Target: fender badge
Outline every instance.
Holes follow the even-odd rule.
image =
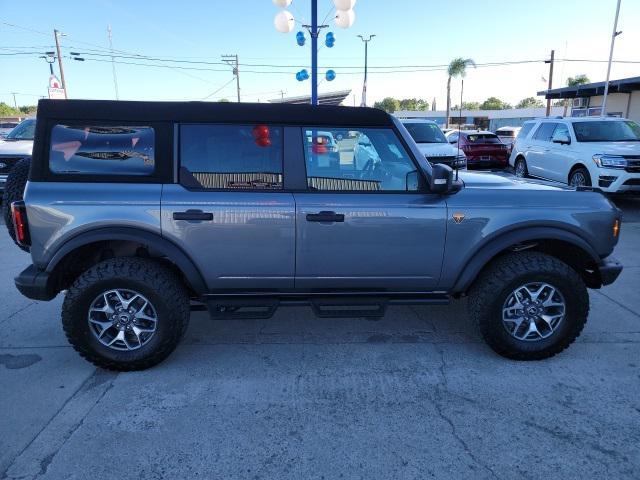
[[[459,224],[464,220],[465,216],[463,213],[454,213],[453,215],[453,219],[455,222],[455,223]]]

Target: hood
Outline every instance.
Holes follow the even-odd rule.
[[[0,143],[0,155],[32,155],[33,143],[35,143],[31,140],[2,140]]]
[[[508,189],[521,190],[545,190],[550,191],[573,190],[572,188],[552,185],[543,181],[537,181],[533,179],[522,180],[516,177],[506,177],[498,174],[484,173],[478,173],[460,170],[459,177],[463,181],[466,188]]]
[[[422,154],[429,157],[448,156],[464,155],[463,151],[458,149],[454,146],[448,143],[415,143]]]
[[[628,142],[583,142],[582,145],[589,145],[594,154],[598,153],[616,155],[640,155],[640,142],[630,141]]]

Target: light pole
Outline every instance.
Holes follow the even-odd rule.
[[[610,53],[607,70],[603,100],[601,112],[601,117],[606,117],[606,113],[607,99],[609,88],[609,83],[611,67],[614,48],[615,38],[623,32],[617,32],[617,27],[619,15],[621,0],[618,0],[617,3],[616,11],[613,30],[610,49]]]
[[[361,105],[362,107],[366,107],[367,80],[368,72],[368,43],[377,35],[373,34],[366,38],[362,35],[357,35],[363,41],[365,48],[364,78],[362,94]]]

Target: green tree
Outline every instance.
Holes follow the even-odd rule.
[[[426,100],[413,98],[403,99],[399,100],[399,110],[420,111],[424,111],[429,109],[429,104]]]
[[[216,103],[231,103],[229,102],[231,101],[226,98],[222,98],[218,100],[217,99]]]
[[[511,105],[501,100],[496,97],[490,97],[484,101],[480,106],[480,110],[501,110],[513,108]]]
[[[588,77],[584,74],[580,74],[573,77],[569,77],[567,80],[567,86],[577,86],[586,84],[590,83],[590,81]]]
[[[19,111],[10,106],[3,102],[0,102],[0,116],[15,116],[19,115]]]
[[[30,115],[34,115],[37,111],[37,105],[31,105],[27,106],[21,106],[17,109],[23,114]]]
[[[392,113],[400,109],[400,104],[399,100],[392,97],[385,97],[382,101],[374,103],[374,108],[381,109],[389,113]]]
[[[446,126],[449,127],[449,121],[451,100],[450,96],[451,84],[451,79],[459,77],[464,78],[466,75],[466,70],[469,65],[475,67],[476,65],[473,59],[469,58],[465,59],[460,57],[452,60],[449,65],[447,71],[448,75],[447,84],[447,93],[446,116]]]
[[[524,99],[523,99],[519,102],[518,103],[515,108],[526,108],[539,107],[543,107],[544,105],[542,101],[534,97],[528,97]]]
[[[465,110],[479,110],[480,108],[480,103],[478,102],[462,102],[462,109]],[[460,110],[460,106],[459,105],[455,105],[452,109],[453,111]]]

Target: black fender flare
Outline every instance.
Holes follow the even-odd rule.
[[[81,233],[68,240],[60,247],[49,261],[45,269],[46,273],[52,273],[65,256],[82,246],[101,241],[118,240],[135,242],[149,247],[165,256],[177,266],[189,283],[189,285],[199,296],[208,292],[204,278],[194,262],[182,249],[169,240],[156,233],[132,227],[105,227],[91,230]]]
[[[517,244],[540,240],[557,240],[569,243],[583,250],[593,261],[596,265],[601,263],[600,257],[591,245],[576,233],[556,227],[525,227],[500,233],[493,237],[488,238],[470,257],[458,275],[453,288],[453,293],[461,293],[466,292],[484,267],[499,253]]]

